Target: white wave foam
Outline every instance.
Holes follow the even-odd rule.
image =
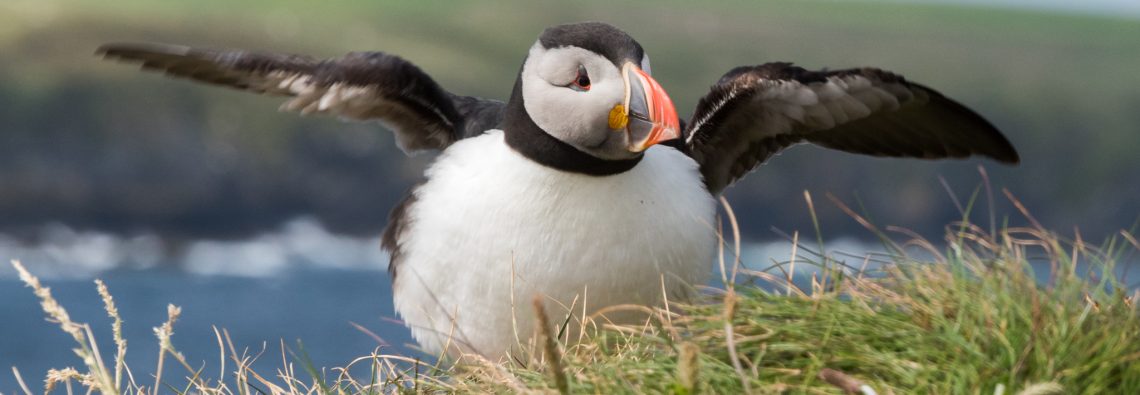
[[[162,243],[157,237],[150,235],[130,237],[120,237],[98,232],[79,232],[60,224],[52,224],[42,227],[39,244],[30,245],[5,235],[0,235],[0,257],[21,261],[39,276],[49,278],[87,278],[104,271],[123,266],[143,268],[157,265],[162,259]],[[6,264],[0,266],[0,277],[10,277],[15,275],[14,270]]]
[[[172,254],[160,238],[154,235],[146,235],[126,237],[97,232],[77,231],[61,225],[47,225],[41,231],[38,243],[28,244],[0,234],[0,259],[19,259],[39,276],[46,278],[93,278],[108,270],[119,269],[143,269],[166,265],[173,266],[191,274],[251,277],[268,277],[299,269],[321,268],[381,271],[387,269],[388,255],[380,248],[379,237],[351,237],[331,233],[313,218],[299,218],[287,223],[278,230],[240,241],[203,240],[194,242]],[[742,251],[742,262],[747,269],[762,270],[771,266],[774,261],[788,261],[793,248],[788,240],[745,244]],[[883,250],[881,246],[848,238],[842,238],[825,242],[828,252],[855,267],[862,265],[862,259],[835,255],[838,250],[862,257],[869,252]],[[809,275],[820,268],[804,263],[796,266],[796,275]],[[0,266],[0,278],[11,278],[16,274],[6,263]],[[730,271],[733,260],[731,252],[726,251],[726,267]],[[815,243],[801,240],[801,247],[816,249]],[[800,249],[799,257],[811,257],[810,253]],[[878,265],[872,262],[868,268],[873,270]]]
[[[173,265],[193,274],[262,277],[277,275],[291,269],[322,268],[369,270],[386,270],[388,258],[379,246],[379,237],[350,237],[330,233],[315,219],[301,218],[289,222],[277,231],[240,241],[218,241],[206,240],[193,242],[180,253],[169,254],[162,240],[154,235],[146,235],[126,237],[97,232],[76,231],[68,227],[56,224],[43,227],[38,243],[30,244],[0,234],[0,258],[20,260],[37,275],[46,278],[93,278],[103,272],[114,269],[143,269],[165,264]],[[15,271],[5,264],[0,266],[0,278],[15,277]]]

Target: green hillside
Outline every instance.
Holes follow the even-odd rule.
[[[124,231],[151,229],[174,235],[225,236],[265,229],[295,215],[314,214],[340,232],[373,233],[382,228],[387,209],[420,174],[429,157],[407,161],[377,127],[275,113],[279,101],[167,80],[93,58],[94,48],[110,41],[155,41],[217,47],[234,47],[335,56],[351,50],[381,50],[396,53],[420,65],[451,91],[505,99],[526,49],[545,25],[582,20],[601,20],[618,25],[638,38],[652,57],[654,75],[667,87],[684,117],[712,82],[733,66],[788,59],[812,68],[872,65],[890,69],[962,101],[994,121],[1022,152],[1023,164],[1015,169],[985,162],[930,162],[869,159],[812,148],[796,148],[776,159],[730,192],[732,199],[757,234],[769,227],[805,228],[795,195],[804,189],[858,195],[881,222],[902,224],[929,232],[957,216],[936,179],[941,174],[963,199],[979,182],[973,163],[984,163],[997,184],[1016,192],[1050,226],[1106,234],[1132,223],[1140,212],[1134,198],[1140,195],[1140,89],[1140,21],[946,6],[840,2],[559,2],[437,3],[378,1],[165,1],[7,0],[0,9],[0,171],[4,192],[0,197],[0,230],[17,231],[53,218],[79,226]],[[838,234],[850,232],[837,209],[820,213]]]

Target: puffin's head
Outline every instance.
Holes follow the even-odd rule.
[[[587,154],[605,160],[623,160],[639,157],[644,150],[657,143],[680,137],[679,121],[674,105],[663,89],[650,75],[649,60],[640,45],[626,33],[610,25],[596,22],[557,25],[546,29],[531,48],[523,66],[512,102],[522,101],[526,114],[545,133]]]

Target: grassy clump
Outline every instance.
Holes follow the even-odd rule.
[[[173,349],[170,322],[156,329],[164,354],[172,357],[185,372],[163,375],[161,361],[153,383],[137,381],[122,363],[126,342],[115,332],[118,347],[113,370],[104,365],[87,326],[71,322],[47,290],[17,264],[22,276],[43,300],[46,312],[79,342],[86,374],[70,368],[48,373],[48,388],[75,380],[79,385],[109,393],[191,392],[229,394],[261,393],[514,392],[611,393],[842,393],[866,386],[880,393],[1140,393],[1140,319],[1135,302],[1139,298],[1115,277],[1117,260],[1140,245],[1128,231],[1100,247],[1063,239],[1038,227],[987,232],[972,224],[956,224],[947,231],[944,252],[925,240],[913,239],[901,245],[886,242],[892,254],[866,255],[857,270],[831,255],[795,256],[762,272],[737,268],[744,278],[781,287],[779,292],[746,284],[705,292],[699,301],[656,308],[637,307],[650,317],[639,325],[615,325],[596,318],[585,322],[593,336],[579,343],[557,340],[559,319],[547,319],[540,308],[536,311],[542,323],[534,351],[505,362],[493,362],[474,356],[456,364],[427,364],[415,358],[371,353],[327,374],[306,365],[307,377],[298,377],[289,361],[275,373],[258,373],[249,368],[253,358],[234,349],[224,332],[217,333],[233,369],[215,380],[204,378]],[[815,271],[807,289],[796,288],[791,280],[795,265]],[[1047,263],[1049,279],[1042,281],[1033,271],[1034,263]],[[105,287],[99,289],[116,323],[119,316]],[[916,250],[924,251],[925,259],[909,257]],[[171,324],[178,310],[171,306]]]
[[[783,296],[753,288],[731,290],[701,303],[658,310],[656,318],[641,328],[605,328],[593,342],[568,346],[562,358],[572,393],[682,393],[803,392],[841,393],[841,389],[824,377],[837,371],[882,393],[1000,393],[1006,390],[1033,393],[1140,393],[1140,322],[1134,300],[1111,275],[1114,262],[1101,251],[1080,243],[1065,245],[1054,235],[1034,229],[1009,229],[995,239],[976,239],[976,244],[957,232],[951,234],[950,254],[925,263],[899,258],[874,277],[851,276],[835,281],[833,289],[819,283],[817,292]],[[526,388],[554,388],[541,363],[528,368],[511,367],[506,370]],[[1037,282],[1030,269],[1029,249],[1037,248],[1054,266],[1053,279],[1045,284]],[[463,381],[464,390],[498,390],[503,383],[483,379]],[[685,347],[696,344],[698,367],[681,368]],[[1090,264],[1091,272],[1077,273],[1077,260]]]

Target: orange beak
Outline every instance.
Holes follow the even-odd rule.
[[[623,67],[622,73],[625,81],[625,96],[621,108],[615,107],[611,120],[611,128],[626,132],[628,136],[628,150],[632,152],[641,152],[658,143],[681,137],[679,121],[674,104],[661,86],[644,71],[632,63],[627,62]],[[625,122],[612,122],[615,116]],[[625,114],[616,114],[621,110]]]

